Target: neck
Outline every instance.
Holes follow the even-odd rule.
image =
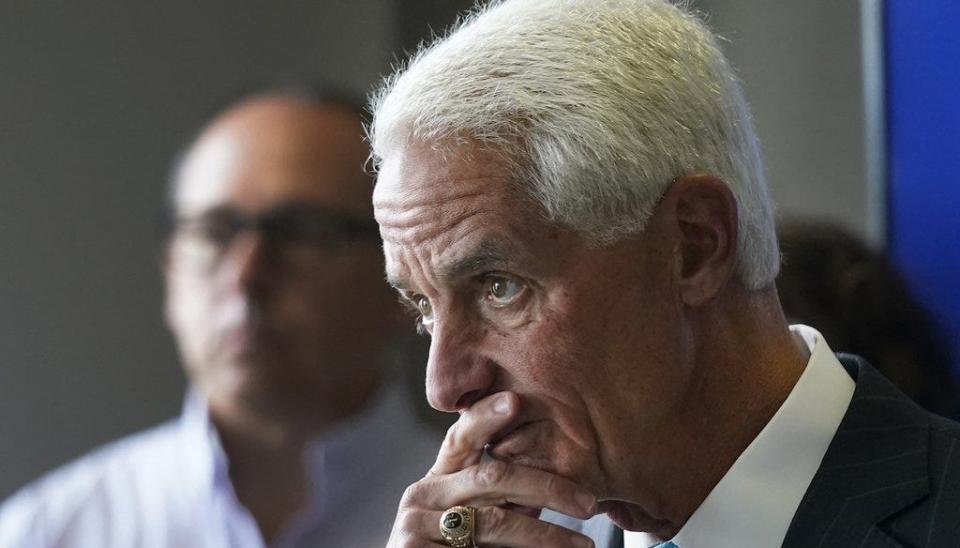
[[[677,533],[782,405],[803,372],[809,357],[803,344],[790,334],[775,291],[752,294],[737,288],[715,306],[692,312],[692,337],[695,342],[692,382],[675,415],[652,439],[665,440],[649,461],[653,464],[635,477],[637,492],[647,492],[633,500],[648,501],[635,507],[631,504],[613,505],[611,517],[627,529],[647,531],[668,539]]]
[[[280,532],[308,502],[310,480],[304,459],[309,444],[326,433],[331,427],[359,411],[371,397],[374,387],[359,395],[349,408],[333,414],[310,408],[277,410],[266,412],[260,408],[241,405],[234,401],[218,402],[215,397],[210,399],[210,413],[229,463],[229,476],[238,500],[254,517],[267,544],[273,541]]]

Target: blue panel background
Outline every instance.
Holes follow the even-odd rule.
[[[885,29],[889,196],[889,248],[894,260],[904,272],[912,289],[932,310],[953,344],[955,373],[960,371],[960,294],[960,142],[960,0],[887,0],[885,8]]]

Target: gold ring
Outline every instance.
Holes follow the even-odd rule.
[[[477,548],[474,539],[474,533],[476,522],[476,508],[468,506],[454,506],[443,512],[440,518],[439,525],[440,534],[448,545],[454,548]]]

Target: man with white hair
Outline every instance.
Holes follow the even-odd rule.
[[[482,8],[448,36],[423,50],[375,96],[371,140],[380,173],[373,201],[384,244],[388,279],[419,316],[419,326],[432,337],[427,370],[427,398],[434,408],[460,414],[428,475],[406,489],[388,546],[663,546],[667,547],[956,546],[960,543],[960,425],[921,411],[859,357],[836,355],[813,327],[786,324],[774,285],[780,259],[758,145],[740,88],[715,39],[696,16],[664,0],[506,0]],[[543,508],[588,521],[534,519]]]

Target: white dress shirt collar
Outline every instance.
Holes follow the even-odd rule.
[[[338,424],[307,445],[304,455],[309,490],[306,506],[279,534],[273,546],[292,546],[303,533],[330,518],[330,513],[356,494],[357,487],[365,484],[363,477],[372,468],[382,467],[378,453],[369,449],[385,444],[396,447],[409,440],[403,439],[410,429],[397,427],[397,420],[407,416],[404,392],[394,387],[383,387],[370,404],[358,414]],[[202,484],[210,485],[210,491],[217,500],[213,503],[223,506],[228,514],[233,514],[233,526],[245,530],[244,536],[259,536],[259,531],[251,515],[239,502],[229,477],[229,461],[211,417],[205,400],[199,392],[190,389],[184,403],[181,425],[181,435],[185,437],[185,446],[192,456],[184,461],[190,465],[184,472]]]
[[[793,517],[828,448],[850,403],[856,384],[837,359],[819,332],[805,325],[793,325],[790,331],[803,338],[812,354],[802,375],[784,403],[760,433],[740,456],[695,512],[672,540],[680,548],[769,548],[781,546]],[[626,531],[624,537],[625,548],[647,548],[661,542],[647,534]]]

